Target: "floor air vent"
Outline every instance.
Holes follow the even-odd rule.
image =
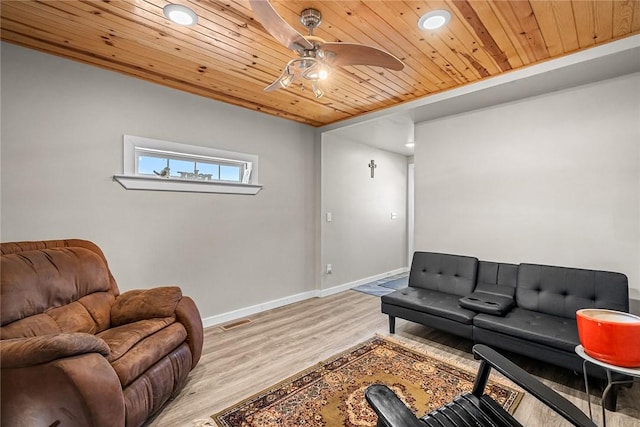
[[[243,319],[236,321],[232,322],[222,325],[221,328],[223,331],[227,331],[247,324],[251,323],[251,319]]]

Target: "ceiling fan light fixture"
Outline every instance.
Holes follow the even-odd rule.
[[[324,92],[318,85],[316,80],[312,81],[312,89],[314,94],[316,98],[321,98],[324,94]]]
[[[288,66],[286,72],[280,79],[279,82],[282,88],[287,88],[290,86],[294,79],[295,75],[289,72]]]
[[[434,30],[440,28],[444,26],[449,22],[451,18],[451,14],[446,10],[435,10],[425,14],[421,16],[418,22],[418,27],[422,30]]]
[[[325,80],[328,78],[329,72],[327,68],[323,66],[319,69],[318,74],[318,79],[321,80]]]
[[[177,4],[167,4],[163,9],[163,13],[167,19],[179,25],[186,26],[191,26],[197,24],[198,20],[197,14],[191,9],[186,6]]]

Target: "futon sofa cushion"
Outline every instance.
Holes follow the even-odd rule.
[[[516,307],[503,316],[495,316],[487,314],[479,314],[473,318],[473,327],[478,327],[540,344],[572,353],[579,341],[575,320],[562,317],[545,314]]]
[[[476,284],[477,266],[478,262],[477,258],[464,256],[427,252],[415,252],[411,267],[408,287],[427,289],[454,295],[463,296],[470,294],[473,290]]]
[[[466,309],[459,306],[458,301],[458,296],[441,292],[426,289],[407,287],[381,297],[383,304],[393,305],[445,318],[465,324],[471,325],[475,312]]]
[[[568,318],[575,319],[576,310],[586,308],[603,308],[628,312],[628,284],[627,277],[623,274],[610,272],[531,264],[520,264],[518,271],[518,283],[515,294],[517,306],[523,309]]]

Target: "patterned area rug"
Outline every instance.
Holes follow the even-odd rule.
[[[456,396],[472,389],[476,374],[477,362],[472,369],[438,359],[391,337],[376,337],[343,353],[289,378],[219,413],[212,416],[220,427],[306,426],[311,427],[343,426],[350,427],[376,426],[377,418],[366,402],[363,391],[372,383],[383,383],[392,388],[404,402],[410,406],[415,413],[422,415],[451,401]],[[523,395],[506,380],[492,376],[487,389],[489,394],[512,414]]]

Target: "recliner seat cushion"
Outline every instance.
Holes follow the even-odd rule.
[[[185,329],[181,323],[174,323],[147,337],[136,344],[125,354],[117,360],[111,363],[123,387],[127,386],[141,374],[161,359],[170,353],[186,340],[187,334]]]
[[[473,320],[473,326],[512,336],[565,351],[572,352],[579,343],[579,338],[575,319],[549,315],[516,307],[502,317],[485,314],[478,314]]]
[[[97,335],[100,338],[106,342],[110,350],[108,361],[111,363],[117,360],[125,354],[135,345],[147,337],[152,335],[162,329],[175,322],[175,318],[171,317],[165,318],[144,320],[132,323],[109,329]]]
[[[433,315],[445,318],[465,324],[471,325],[475,312],[460,307],[458,302],[459,296],[427,289],[408,287],[383,296],[381,298],[383,304],[390,304]]]

